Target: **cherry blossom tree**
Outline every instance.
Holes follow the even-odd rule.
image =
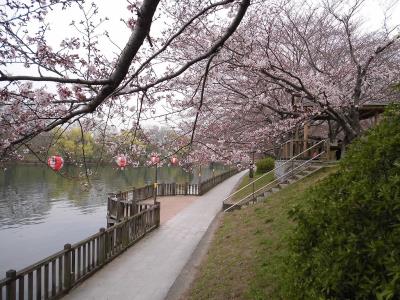
[[[400,80],[400,36],[396,31],[398,27],[371,32],[362,27],[359,13],[365,1],[326,1],[322,2],[310,1],[282,1],[266,6],[255,6],[251,8],[241,26],[230,40],[224,45],[224,49],[213,58],[207,73],[197,69],[183,79],[179,79],[174,84],[180,84],[181,89],[185,91],[186,97],[184,104],[193,106],[192,117],[198,120],[195,137],[196,142],[201,144],[200,153],[208,152],[222,155],[236,160],[254,150],[266,150],[271,143],[284,137],[296,127],[310,120],[331,120],[344,134],[346,144],[361,134],[360,109],[363,104],[399,101],[399,93],[392,86]],[[199,84],[196,75],[208,83],[203,89]],[[183,131],[193,127],[192,123],[183,124]]]
[[[104,30],[108,23],[107,16],[101,17],[97,6],[85,4],[80,0],[26,1],[12,0],[0,7],[0,22],[3,29],[0,33],[0,111],[0,158],[7,158],[21,145],[29,146],[31,139],[43,132],[55,132],[58,138],[71,124],[78,124],[82,129],[98,132],[97,136],[108,143],[113,139],[106,136],[109,123],[117,118],[119,124],[131,132],[125,136],[135,142],[138,132],[143,136],[142,120],[157,114],[157,106],[164,104],[174,108],[157,116],[170,120],[175,133],[168,143],[157,145],[171,155],[180,152],[188,155],[184,163],[198,163],[214,160],[245,164],[250,162],[249,153],[255,151],[267,151],[271,144],[285,138],[297,126],[311,120],[328,120],[344,132],[346,144],[361,134],[360,108],[364,104],[398,99],[398,92],[391,86],[400,81],[399,36],[395,29],[385,25],[380,31],[365,30],[359,17],[364,0],[291,1],[287,0],[236,0],[128,1],[126,5],[130,16],[123,20],[126,28],[126,43],[122,45],[115,41],[115,36]],[[69,11],[76,9],[83,15],[70,23],[76,34],[65,38],[59,45],[51,44],[47,37],[51,26],[57,26],[46,21],[53,10]],[[136,155],[141,151],[131,142],[131,152]],[[118,142],[108,147],[119,151]],[[151,142],[151,138],[143,138],[147,142]]]
[[[238,27],[250,5],[250,0],[199,1],[195,0],[165,1],[155,0],[127,1],[125,5],[132,16],[124,21],[126,25],[126,45],[118,45],[107,31],[101,32],[108,22],[107,16],[100,17],[96,4],[87,5],[80,0],[45,0],[37,1],[9,0],[0,6],[0,112],[0,157],[3,159],[12,155],[13,151],[22,145],[29,145],[30,140],[41,133],[56,129],[59,133],[72,124],[77,123],[86,130],[95,129],[100,132],[102,124],[107,127],[107,120],[117,117],[135,133],[140,127],[140,121],[143,113],[154,108],[156,103],[170,97],[168,83],[220,51],[224,45]],[[57,26],[46,21],[53,10],[62,10],[63,14],[75,8],[83,15],[69,24],[77,31],[75,35],[67,37],[57,46],[48,41],[49,28]],[[203,40],[193,40],[193,36],[206,37],[211,30],[214,35]],[[104,50],[114,48],[112,55]]]

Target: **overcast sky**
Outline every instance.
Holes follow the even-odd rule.
[[[126,0],[103,0],[101,1],[93,1],[99,6],[99,17],[108,17],[109,21],[105,22],[99,29],[98,33],[101,34],[107,29],[114,42],[123,48],[129,37],[131,31],[120,19],[127,20],[132,14],[127,10],[127,4]],[[385,18],[384,12],[386,8],[390,7],[388,25],[392,27],[400,23],[400,1],[396,0],[366,0],[365,4],[360,13],[363,23],[363,30],[368,31],[373,31],[382,28]],[[48,34],[49,43],[57,50],[61,41],[66,37],[74,37],[78,33],[69,24],[74,20],[77,22],[82,19],[82,12],[76,7],[67,11],[55,10],[49,13],[47,20],[50,24],[51,30]],[[103,44],[101,50],[106,53],[109,58],[114,57],[121,51],[117,48],[108,42]],[[157,24],[153,24],[151,31],[151,35],[156,36],[160,29],[160,22]],[[13,69],[13,74],[22,73],[27,73],[21,68]],[[156,114],[162,114],[164,110],[158,105]],[[153,121],[147,121],[146,124],[157,124],[160,119]],[[90,5],[90,0],[85,5]]]
[[[99,6],[99,16],[107,16],[110,20],[104,24],[99,32],[106,30],[109,32],[115,42],[122,47],[126,42],[129,37],[130,31],[120,19],[122,18],[127,20],[131,15],[127,8],[127,4],[126,0],[104,0],[100,1],[93,1]],[[365,4],[360,12],[363,19],[365,30],[376,30],[382,27],[384,20],[384,12],[387,7],[391,8],[389,18],[389,25],[393,26],[400,23],[400,1],[396,0],[365,0]],[[52,31],[49,35],[50,40],[57,45],[66,36],[74,36],[76,33],[68,25],[73,20],[80,20],[82,16],[81,12],[76,8],[68,11],[68,14],[64,11],[55,11],[49,14],[49,20],[52,27]],[[152,26],[152,33],[156,35],[160,24],[156,24]],[[113,49],[107,49],[108,51],[117,50],[116,48]],[[86,6],[92,2],[87,1]]]

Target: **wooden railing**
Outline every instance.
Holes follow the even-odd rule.
[[[129,190],[123,191],[118,192],[120,193],[114,194],[114,195],[118,197],[120,199],[126,201],[138,201],[145,200],[154,196],[154,190],[153,185],[146,185],[146,186],[139,188],[133,188]]]
[[[125,201],[113,196],[109,196],[107,203],[107,222],[108,228],[123,219],[128,218],[137,214],[152,207],[153,203],[134,202],[125,200]]]
[[[157,196],[166,196],[187,195],[199,195],[199,185],[197,184],[181,183],[183,184],[171,183],[162,183],[157,185]]]
[[[202,195],[207,192],[215,186],[220,183],[239,172],[238,169],[232,169],[219,175],[211,178],[205,181],[201,182],[199,192],[198,190],[198,195]]]
[[[199,195],[199,184],[180,183],[157,183],[157,196],[165,196],[188,195]],[[153,184],[138,188],[134,188],[114,194],[109,194],[123,201],[129,201],[136,202],[145,200],[154,197],[154,185]]]
[[[107,219],[108,226],[112,226],[125,218],[127,218],[140,212],[144,209],[147,209],[150,204],[143,202],[143,201],[154,197],[154,185],[149,185],[139,188],[134,188],[114,194],[109,194],[107,205]],[[181,184],[173,183],[165,183],[157,184],[157,196],[195,195],[197,196],[202,195],[218,184],[230,177],[238,172],[238,169],[233,169],[211,178],[198,184],[191,184],[185,183]]]
[[[56,253],[20,271],[11,270],[6,273],[6,278],[0,281],[0,300],[31,299],[56,299],[68,292],[71,288],[90,276],[100,268],[135,243],[147,233],[152,230],[158,227],[160,222],[160,206],[158,202],[154,205],[150,205],[138,213],[107,229],[101,228],[99,232],[84,240],[73,245],[69,244],[65,245],[63,250]]]

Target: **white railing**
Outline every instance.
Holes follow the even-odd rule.
[[[311,163],[310,162],[315,160],[327,152],[323,151],[310,159],[299,165],[294,168],[293,167],[287,172],[281,176],[272,181],[268,183],[264,186],[253,192],[235,203],[234,203],[224,210],[224,212],[226,212],[230,210],[234,207],[239,205],[246,201],[248,197],[253,196],[257,194],[261,191],[263,191],[267,189],[265,188],[272,186],[278,182],[282,179],[292,174],[294,171],[299,169],[307,164]],[[251,185],[253,183],[250,183],[244,187],[224,199],[224,203],[226,204],[225,201],[238,192]],[[272,172],[276,170],[278,167],[274,169],[265,174],[261,177],[259,179]],[[297,157],[297,156],[279,166],[280,169],[284,164],[285,164],[291,161]],[[307,151],[314,147],[318,145],[317,143],[308,149],[304,151]],[[322,141],[320,142],[324,142],[326,141]],[[302,153],[298,154],[301,155]]]
[[[323,140],[315,144],[309,148],[300,153],[289,160],[286,161],[277,167],[269,171],[255,180],[246,185],[240,189],[231,194],[222,201],[224,202],[241,191],[263,178],[269,174],[276,171],[278,168],[282,168],[283,166],[288,164],[291,163],[292,165],[292,170],[293,168],[293,164],[296,159],[306,152],[326,142],[326,140]],[[325,150],[318,155],[319,158],[320,156],[320,154],[325,153]]]

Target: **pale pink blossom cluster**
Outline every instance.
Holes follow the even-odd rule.
[[[124,6],[130,14],[125,31],[127,45],[117,45],[110,33],[104,33],[103,25],[110,21],[106,16],[100,16],[96,4],[83,4],[80,0],[29,1],[25,4],[15,0],[10,0],[8,10],[0,12],[0,20],[5,30],[0,30],[0,86],[0,156],[4,157],[21,144],[29,141],[41,132],[47,132],[81,122],[86,129],[96,131],[96,138],[104,140],[110,152],[127,154],[134,164],[147,152],[144,145],[148,144],[163,157],[179,154],[181,165],[205,164],[210,161],[222,161],[229,164],[247,166],[251,152],[270,153],[297,128],[307,123],[330,119],[340,129],[349,141],[360,134],[359,110],[364,104],[396,100],[398,96],[391,86],[400,81],[399,36],[382,31],[368,32],[360,30],[352,0],[347,8],[339,0],[327,1],[252,1],[248,0],[216,1],[181,0],[177,1],[129,1]],[[46,38],[50,26],[32,26],[32,19],[46,21],[48,11],[58,6],[66,9],[77,3],[82,14],[70,23],[78,35],[64,38],[60,45],[50,45]],[[144,133],[142,121],[158,116],[158,108],[167,104],[167,112],[163,118],[173,127],[172,133],[156,139],[151,129]],[[13,65],[23,65],[29,69],[26,74],[13,74]],[[107,129],[115,125],[124,141],[115,140],[115,131]],[[105,52],[101,38],[106,39],[109,47]],[[23,31],[19,24],[26,24]],[[149,26],[157,21],[157,27]]]
[[[399,101],[399,93],[390,88],[400,81],[400,40],[398,35],[386,35],[381,32],[365,33],[358,29],[357,16],[353,15],[352,8],[343,11],[348,14],[348,18],[341,19],[337,14],[341,7],[339,1],[334,5],[306,2],[301,5],[299,3],[275,2],[268,6],[255,6],[248,14],[246,19],[226,45],[226,51],[222,51],[213,59],[202,98],[201,93],[201,84],[204,77],[204,66],[199,66],[178,80],[171,83],[171,87],[185,93],[187,99],[176,104],[183,108],[192,107],[191,111],[185,111],[185,118],[193,118],[199,110],[200,102],[202,103],[195,135],[196,151],[212,156],[209,152],[215,152],[220,159],[231,163],[235,161],[227,157],[241,157],[231,154],[238,150],[244,157],[255,151],[272,153],[280,141],[287,139],[307,122],[318,124],[323,120],[329,119],[344,131],[344,135],[348,142],[361,133],[360,117],[356,112],[365,104]],[[194,124],[190,122],[182,122],[182,132],[187,132]],[[210,34],[209,41],[214,38]],[[199,52],[202,46],[197,46]]]

